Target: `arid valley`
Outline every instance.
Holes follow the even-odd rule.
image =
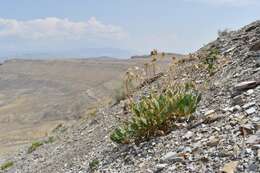
[[[9,60],[0,67],[0,155],[17,149],[17,146],[25,145],[40,137],[47,135],[59,124],[66,124],[83,117],[89,109],[94,108],[97,104],[104,103],[113,93],[119,82],[120,78],[129,66],[133,65],[137,62],[124,60],[108,59],[98,59],[100,60],[91,59],[89,60],[48,60],[44,61],[38,60]]]
[[[144,58],[140,57],[136,58],[123,60],[105,57],[101,58],[83,59],[51,60],[9,60],[0,66],[0,156],[8,154],[16,151],[38,139],[49,136],[52,131],[59,125],[70,126],[75,120],[85,118],[99,106],[113,102],[113,96],[122,83],[122,77],[129,67],[133,67],[139,65],[143,65],[145,61],[150,61],[149,57]],[[168,55],[168,59],[163,62],[164,64],[169,62],[171,55]]]

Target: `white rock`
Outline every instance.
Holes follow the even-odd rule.
[[[256,112],[256,110],[253,106],[252,108],[250,108],[244,111],[249,115],[252,114]]]
[[[255,90],[251,89],[249,90],[244,94],[248,95],[248,96],[253,94],[255,92],[253,91]]]
[[[210,110],[206,112],[205,111],[205,116],[211,115],[212,114],[216,112],[214,110]]]
[[[182,161],[182,158],[178,156],[176,152],[170,152],[168,153],[161,158],[161,161],[165,162],[170,161],[179,162],[177,161]]]
[[[157,164],[156,167],[156,171],[160,171],[166,167],[167,167],[168,164]]]
[[[189,139],[195,134],[193,132],[189,131],[183,136],[183,139]]]

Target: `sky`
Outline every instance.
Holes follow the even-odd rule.
[[[147,53],[156,47],[159,51],[181,53],[188,53],[194,51],[210,41],[216,39],[218,30],[229,29],[237,29],[256,20],[260,20],[260,0],[0,0],[0,57],[15,56],[20,54],[31,55],[44,54],[47,56],[52,54],[76,56],[103,56],[126,57],[131,55]]]

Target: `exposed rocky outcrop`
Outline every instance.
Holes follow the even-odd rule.
[[[202,93],[202,100],[194,116],[193,120],[176,124],[177,128],[167,135],[155,138],[137,145],[133,144],[118,146],[112,143],[109,138],[110,133],[120,121],[126,118],[123,112],[123,102],[112,107],[101,108],[93,119],[84,121],[76,124],[65,133],[58,133],[56,142],[41,147],[31,154],[22,153],[14,158],[9,158],[16,163],[8,172],[65,172],[69,173],[80,172],[91,172],[90,164],[95,160],[97,172],[178,172],[196,172],[200,173],[226,172],[260,172],[260,87],[259,83],[260,77],[259,59],[260,55],[259,47],[260,35],[260,21],[256,21],[240,30],[231,32],[220,37],[215,41],[204,47],[194,54],[200,57],[205,50],[216,48],[221,52],[214,74],[210,76],[205,68],[200,68],[201,60],[197,58],[177,65],[174,74],[174,81],[194,81]],[[134,100],[138,101],[140,97],[147,94],[152,88],[161,89],[167,76],[163,76],[150,85],[143,88],[134,94]]]

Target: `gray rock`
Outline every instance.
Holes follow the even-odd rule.
[[[158,164],[157,163],[155,172],[159,172],[166,168],[168,165],[169,164]]]
[[[240,90],[238,91],[243,90],[250,89],[255,87],[257,83],[256,81],[244,81],[246,82],[242,82],[235,85],[234,88],[236,90]]]
[[[183,158],[179,157],[177,153],[175,152],[170,152],[166,154],[161,158],[161,162],[179,162],[183,161]]]
[[[260,66],[260,56],[258,57],[256,57],[256,67],[259,68]]]

